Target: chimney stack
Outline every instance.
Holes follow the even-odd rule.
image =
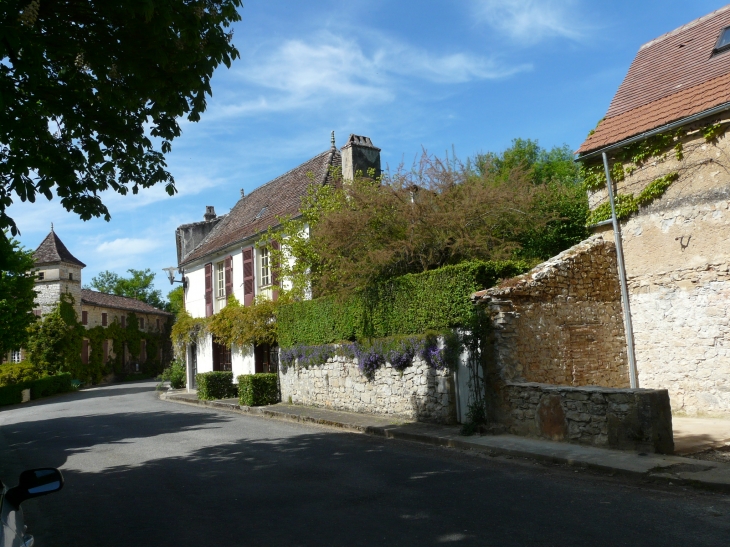
[[[343,180],[354,180],[356,174],[359,170],[367,178],[369,169],[374,169],[376,177],[380,176],[381,172],[380,153],[381,149],[374,146],[370,138],[365,136],[359,136],[351,134],[346,145],[341,148]]]
[[[206,206],[206,210],[204,215],[204,219],[205,221],[209,221],[214,220],[217,216],[214,209],[214,206]]]

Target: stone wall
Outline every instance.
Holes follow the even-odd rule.
[[[500,380],[510,382],[535,382],[572,386],[595,385],[611,387],[628,387],[629,382],[624,329],[614,242],[599,236],[594,236],[540,265],[528,273],[508,281],[495,288],[475,294],[477,302],[488,306],[493,320],[493,339],[496,367]]]
[[[392,368],[389,364],[378,368],[373,379],[369,381],[358,369],[357,362],[346,357],[338,356],[330,359],[323,365],[306,368],[295,366],[280,369],[281,401],[341,410],[389,415],[399,419],[444,423],[455,423],[455,400],[452,372],[435,370],[419,358],[414,358],[413,364],[401,373]]]
[[[730,225],[730,139],[727,135],[708,143],[697,133],[686,136],[683,143],[684,153],[680,160],[671,151],[664,158],[655,158],[635,169],[617,184],[618,192],[638,194],[651,181],[668,173],[678,173],[679,177],[661,197],[622,223],[622,233],[631,304],[639,381],[640,387],[669,389],[673,411],[689,415],[730,416],[730,248],[728,241]],[[606,199],[606,191],[602,190],[590,196],[595,207]],[[610,229],[603,234],[607,238],[614,238]]]
[[[505,385],[502,394],[502,403],[500,421],[513,434],[586,444],[594,446],[671,454],[673,450],[672,420],[669,396],[666,390],[622,389],[595,387],[582,387],[578,388],[534,383],[513,383]]]

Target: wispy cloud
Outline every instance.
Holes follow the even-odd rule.
[[[240,81],[253,87],[247,94],[258,89],[258,97],[241,102],[229,99],[211,115],[217,117],[242,116],[264,112],[277,112],[328,105],[333,100],[347,100],[351,104],[368,104],[393,102],[402,90],[415,88],[425,82],[437,84],[460,84],[476,80],[501,79],[531,68],[528,64],[510,66],[497,59],[463,52],[443,54],[436,54],[386,36],[346,37],[323,30],[310,40],[294,39],[283,42],[266,54],[261,47],[247,61],[243,60],[233,72]]]
[[[584,39],[587,28],[579,21],[575,11],[576,5],[575,0],[474,0],[474,8],[477,19],[486,23],[514,39],[527,44],[533,44],[548,38],[560,37],[575,40]]]

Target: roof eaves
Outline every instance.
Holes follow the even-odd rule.
[[[692,115],[665,124],[633,136],[628,137],[617,142],[608,144],[593,150],[578,154],[576,161],[580,161],[626,146],[658,134],[673,130],[711,116],[730,110],[730,101]]]

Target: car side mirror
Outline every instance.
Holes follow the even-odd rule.
[[[41,468],[22,471],[20,475],[18,485],[8,490],[6,494],[6,500],[17,508],[25,500],[46,495],[61,490],[64,484],[64,480],[60,471],[55,468]]]

